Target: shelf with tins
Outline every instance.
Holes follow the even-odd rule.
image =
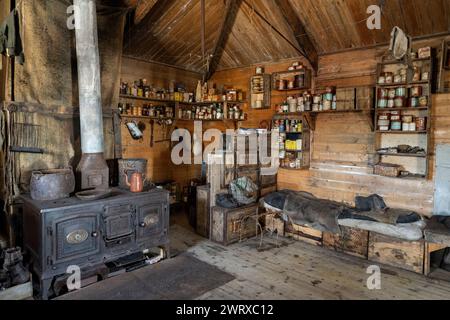
[[[302,170],[309,168],[310,164],[310,150],[311,140],[310,128],[305,118],[305,113],[293,113],[289,114],[277,114],[272,117],[272,131],[278,130],[279,134],[279,147],[280,167],[295,170]]]
[[[297,62],[292,65],[289,70],[272,73],[272,90],[282,92],[298,91],[302,90],[306,90],[311,88],[311,71],[307,67],[302,65],[301,63]]]
[[[427,178],[430,157],[428,150],[430,143],[432,96],[433,90],[433,52],[430,57],[410,59],[407,64],[403,61],[383,61],[378,64],[377,70],[376,101],[373,122],[376,136],[375,145],[376,150],[400,147],[401,144],[419,147],[426,152],[417,154],[412,153],[376,152],[379,157],[379,164],[388,163],[401,168],[399,178],[405,178],[404,174],[409,173],[407,177],[422,178]]]

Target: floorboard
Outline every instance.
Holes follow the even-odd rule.
[[[263,249],[259,249],[259,239],[252,239],[226,247],[202,238],[186,228],[175,224],[171,230],[172,247],[175,252],[189,252],[198,259],[213,265],[224,271],[234,275],[236,279],[224,285],[202,295],[197,299],[267,299],[271,300],[284,299],[334,299],[405,299],[409,300],[428,299],[450,299],[450,282],[436,280],[411,272],[387,266],[380,265],[381,271],[381,290],[369,290],[366,285],[368,276],[367,268],[374,263],[363,259],[332,251],[328,249],[289,239],[283,238],[278,239],[279,248],[275,239],[265,236]]]

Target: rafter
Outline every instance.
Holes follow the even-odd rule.
[[[176,0],[158,0],[153,6],[146,16],[142,18],[139,24],[132,26],[130,32],[128,32],[129,36],[125,39],[125,43],[124,47],[125,49],[129,47],[134,45],[138,45],[140,42],[148,40],[148,38],[151,38],[154,26],[155,26],[160,18],[175,4]]]
[[[288,25],[290,26],[298,44],[303,52],[306,59],[308,59],[313,69],[316,71],[318,70],[318,54],[316,49],[311,40],[307,34],[303,24],[298,17],[290,3],[289,0],[275,0],[278,6]]]
[[[135,24],[139,24],[142,20],[148,14],[158,1],[159,0],[140,0],[137,5],[136,8],[135,14],[134,21]]]
[[[209,80],[215,72],[222,57],[225,45],[228,39],[235,21],[237,13],[242,2],[242,0],[226,0],[225,9],[218,38],[215,44],[211,59],[209,62],[208,70],[206,72],[204,77],[205,81]]]

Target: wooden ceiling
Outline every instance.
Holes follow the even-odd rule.
[[[389,43],[390,32],[394,26],[399,26],[408,34],[414,37],[431,35],[450,32],[450,0],[205,0],[206,30],[205,42],[206,56],[215,65],[213,70],[239,67],[264,62],[296,57],[303,53],[314,63],[318,58],[314,55],[327,53],[353,48],[358,48]],[[122,0],[135,8],[132,26],[126,33],[124,55],[151,61],[156,61],[204,73],[207,63],[203,62],[202,53],[201,28],[201,0]],[[381,30],[369,30],[366,25],[367,7],[376,3],[382,7]],[[229,2],[236,4],[234,15],[229,13]],[[226,31],[226,37],[221,36],[222,30]]]

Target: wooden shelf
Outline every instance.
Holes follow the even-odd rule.
[[[429,132],[427,131],[400,131],[402,130],[396,131],[391,130],[387,131],[384,131],[376,130],[377,133],[388,134],[426,134]]]
[[[277,89],[273,89],[274,91],[283,92],[297,91],[304,90],[308,90],[311,88],[307,87],[298,87],[300,88],[284,89],[283,90]]]
[[[237,120],[221,119],[176,119],[176,121],[191,121],[196,122],[194,121],[211,122],[222,122],[227,120],[230,121],[244,121],[242,120]]]
[[[386,83],[382,84],[378,83],[377,86],[380,87],[397,87],[406,86],[409,84],[405,82],[401,82],[403,83],[392,83],[388,84]]]
[[[405,157],[409,157],[424,158],[424,159],[428,156],[425,154],[421,154],[403,153],[389,153],[377,152],[378,155],[385,156],[390,156]]]
[[[426,107],[405,107],[401,108],[376,108],[376,111],[377,113],[385,111],[421,111],[425,110],[426,111],[430,108]]]
[[[125,118],[140,118],[144,119],[159,120],[175,120],[175,118],[167,117],[157,117],[145,116],[133,115],[121,114],[120,117]]]
[[[354,109],[350,109],[348,110],[334,110],[316,111],[309,111],[309,113],[314,114],[318,114],[325,113],[323,114],[338,113],[357,113],[365,111],[371,111],[369,110]]]
[[[173,100],[163,99],[151,98],[143,97],[128,95],[120,95],[120,98],[123,99],[140,100],[153,102],[170,103],[175,103],[178,101]]]

